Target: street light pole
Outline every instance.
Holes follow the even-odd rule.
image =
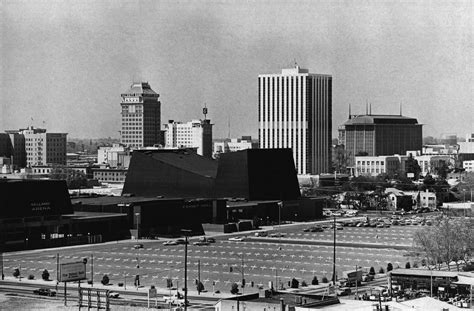
[[[136,223],[137,237],[137,241],[139,238],[139,219],[140,213],[136,212],[138,213],[135,213],[136,219]]]
[[[336,217],[334,214],[333,231],[333,284],[335,287],[336,281]]]
[[[184,310],[187,311],[187,298],[188,294],[187,281],[187,260],[188,238],[188,234],[189,232],[190,234],[191,230],[186,230],[182,229],[181,231],[184,233],[185,237],[185,255],[184,260],[185,268],[184,283],[185,281],[184,292]]]
[[[93,279],[94,275],[93,264],[93,254],[91,254],[91,285],[93,288]]]

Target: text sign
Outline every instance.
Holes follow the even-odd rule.
[[[74,262],[70,263],[64,263],[60,265],[60,276],[59,281],[62,282],[77,281],[86,279],[86,265],[82,262]]]
[[[156,288],[150,288],[148,291],[148,297],[151,298],[156,298],[157,296],[157,292]]]

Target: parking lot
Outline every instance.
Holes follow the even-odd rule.
[[[216,243],[200,246],[189,244],[188,249],[188,284],[193,287],[194,280],[198,278],[198,259],[200,263],[201,280],[207,291],[216,290],[228,292],[232,282],[240,283],[242,276],[242,267],[247,286],[245,290],[256,290],[257,283],[267,287],[269,281],[281,283],[287,286],[287,282],[293,277],[310,284],[314,275],[321,281],[323,277],[332,278],[333,247],[329,245],[318,245],[317,241],[332,241],[334,231],[327,229],[323,232],[302,232],[307,225],[299,225],[278,227],[278,231],[286,233],[286,238],[313,241],[311,245],[279,243],[279,238],[271,238],[264,242],[248,240],[240,241],[229,241],[227,236],[218,237]],[[154,285],[162,288],[166,287],[166,279],[171,277],[174,286],[183,287],[184,269],[184,245],[163,245],[164,240],[143,241],[144,249],[135,249],[132,241],[82,246],[59,250],[60,262],[71,262],[88,258],[87,275],[90,280],[91,255],[93,255],[94,282],[99,282],[104,274],[108,275],[112,284],[121,282],[131,287],[136,274],[140,275],[141,285]],[[355,269],[355,265],[368,268],[372,266],[378,271],[381,267],[385,269],[389,261],[395,266],[404,267],[407,261],[413,263],[414,259],[406,256],[406,252],[390,248],[391,244],[411,245],[411,234],[417,226],[405,226],[386,228],[346,227],[337,231],[337,240],[354,243],[354,247],[346,247],[338,246],[336,250],[336,267],[338,276],[342,276],[342,271]],[[4,274],[11,274],[14,268],[20,268],[22,277],[26,277],[31,274],[40,279],[43,269],[49,270],[52,279],[56,279],[56,250],[40,250],[35,252],[16,254],[4,254]],[[362,247],[356,244],[368,242],[388,246],[383,248]],[[253,281],[254,288],[249,288]]]

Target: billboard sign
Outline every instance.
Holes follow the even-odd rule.
[[[77,281],[86,279],[86,264],[82,261],[78,262],[64,263],[60,265],[60,274],[59,281],[62,282]]]

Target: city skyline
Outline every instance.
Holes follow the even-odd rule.
[[[423,136],[439,136],[450,132],[462,137],[474,130],[474,112],[472,108],[472,58],[470,54],[472,38],[472,19],[470,2],[420,2],[409,4],[367,2],[363,4],[319,2],[277,3],[254,1],[243,4],[235,1],[205,2],[138,1],[117,3],[85,1],[79,3],[64,1],[52,3],[9,2],[4,5],[1,57],[2,85],[0,129],[25,128],[29,125],[44,127],[53,132],[67,132],[69,137],[119,137],[120,123],[120,94],[134,81],[147,80],[159,94],[162,105],[162,120],[174,119],[187,120],[199,118],[205,103],[209,109],[209,118],[213,120],[215,137],[227,137],[229,122],[231,137],[246,135],[258,136],[258,94],[256,81],[259,74],[278,72],[284,68],[291,68],[295,63],[314,72],[333,75],[333,103],[332,138],[337,137],[337,127],[347,120],[349,104],[353,114],[363,114],[367,100],[374,114],[397,114],[401,102],[404,115],[417,118],[423,125]]]

